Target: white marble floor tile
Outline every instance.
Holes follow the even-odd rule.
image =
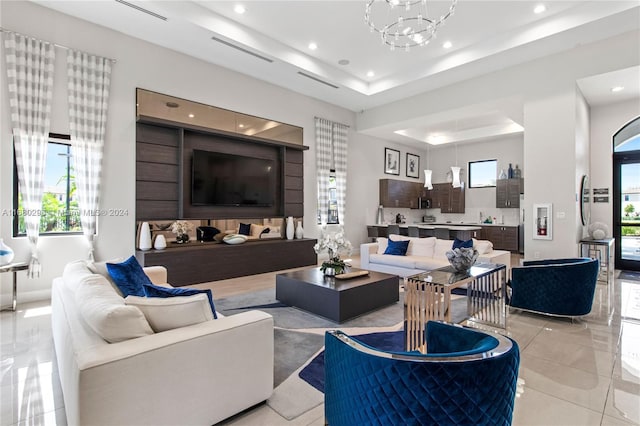
[[[635,423],[628,421],[609,416],[605,414],[603,417],[602,421],[601,426],[627,426],[632,425]]]
[[[635,383],[613,378],[611,383],[604,413],[609,416],[627,421],[640,426],[640,384]]]
[[[524,379],[525,389],[533,389],[584,407],[601,412],[603,412],[611,379],[564,365],[526,354],[522,354],[519,374],[519,378]]]
[[[572,328],[568,327],[555,328],[554,324],[547,324],[542,330],[538,336],[541,339],[552,341],[558,341],[591,347],[597,350],[613,353],[617,351],[619,336],[603,330],[598,330],[587,327],[576,327]]]
[[[603,376],[610,377],[612,373],[615,359],[615,354],[609,352],[596,350],[593,347],[581,345],[560,340],[553,340],[549,339],[548,335],[543,336],[539,335],[534,338],[531,344],[524,349],[523,353],[556,362],[565,365]]]
[[[516,399],[513,420],[513,426],[593,426],[600,425],[602,414],[597,412],[529,388],[525,386],[524,393]]]

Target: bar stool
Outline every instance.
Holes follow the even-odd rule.
[[[419,237],[419,228],[416,226],[409,226],[408,229],[408,236],[411,237]]]
[[[388,225],[387,230],[387,237],[388,237],[392,234],[400,235],[400,229],[399,225]]]

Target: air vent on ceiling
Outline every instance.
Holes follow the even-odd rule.
[[[212,36],[211,39],[227,46],[235,49],[244,53],[248,54],[265,61],[273,64],[273,60],[241,47],[222,39]]]
[[[114,0],[117,2],[147,14],[167,22],[167,18],[161,15],[155,13],[151,11],[134,4],[128,2],[123,0]]]
[[[300,75],[315,81],[333,88],[337,89],[340,87],[333,84],[322,80],[318,78],[308,74],[298,71],[297,73]]]

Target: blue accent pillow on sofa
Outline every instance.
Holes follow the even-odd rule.
[[[453,243],[452,249],[461,248],[473,248],[473,240],[471,239],[464,241],[466,240],[461,240],[457,238],[456,238]]]
[[[132,256],[123,262],[115,264],[113,263],[106,263],[107,270],[112,279],[121,292],[124,298],[130,295],[142,297],[146,296],[145,295],[144,285],[152,285],[150,280],[134,256]]]
[[[250,232],[251,224],[240,223],[239,226],[238,234],[249,236],[250,234]]]
[[[217,316],[214,304],[211,290],[209,289],[202,290],[190,288],[174,288],[158,286],[150,283],[144,285],[144,290],[146,297],[154,297],[165,298],[181,296],[189,296],[203,293],[207,294],[214,319],[217,319]]]
[[[405,256],[410,242],[409,240],[405,241],[396,241],[388,240],[388,244],[384,254],[403,256]]]

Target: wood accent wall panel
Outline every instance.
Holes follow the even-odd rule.
[[[304,216],[304,168],[303,164],[304,160],[303,151],[295,150],[288,148],[284,150],[284,169],[285,173],[284,180],[284,216]]]
[[[181,286],[238,277],[299,267],[317,265],[317,256],[312,248],[318,240],[312,239],[306,239],[284,240],[279,239],[251,241],[237,245],[229,245],[222,243],[206,243],[194,242],[179,246],[170,246],[164,250],[136,251],[136,258],[142,266],[166,266],[168,274],[168,282],[175,286]]]
[[[181,133],[180,129],[137,123],[136,134],[136,220],[148,220],[175,219],[179,217],[179,161],[181,149]]]

